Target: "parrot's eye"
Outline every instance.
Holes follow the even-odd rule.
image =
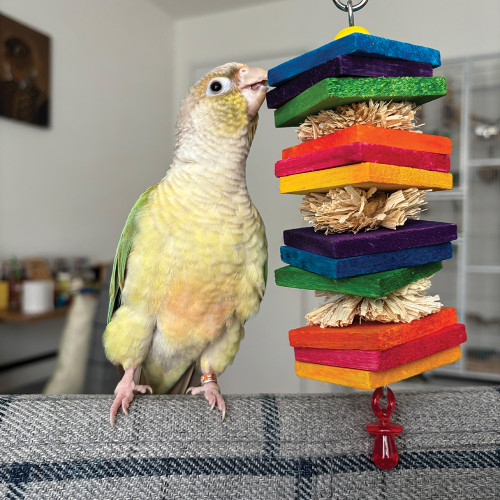
[[[211,96],[221,94],[227,92],[231,87],[231,79],[224,77],[216,77],[211,79],[207,86],[206,91],[206,96]]]

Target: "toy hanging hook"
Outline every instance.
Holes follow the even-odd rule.
[[[364,7],[368,2],[368,0],[362,0],[353,7],[352,0],[347,0],[346,5],[339,0],[332,0],[336,7],[343,11],[348,13],[349,25],[350,27],[354,26],[354,13]]]

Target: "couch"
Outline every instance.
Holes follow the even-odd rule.
[[[23,499],[289,499],[475,499],[500,499],[500,388],[472,387],[418,391],[395,391],[397,403],[392,421],[403,425],[405,431],[395,438],[400,454],[398,467],[389,471],[379,470],[371,460],[373,437],[365,431],[365,425],[376,419],[371,412],[369,392],[344,395],[278,395],[226,396],[228,414],[223,423],[217,410],[210,412],[203,396],[138,396],[131,406],[129,416],[120,413],[113,428],[108,424],[112,395],[8,395],[0,397],[0,498]]]

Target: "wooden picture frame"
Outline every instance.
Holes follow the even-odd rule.
[[[30,27],[0,13],[0,116],[44,127],[48,127],[50,123],[50,102],[51,98],[50,79],[51,55],[51,41],[50,37]]]

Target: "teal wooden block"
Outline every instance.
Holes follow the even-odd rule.
[[[282,262],[331,278],[338,278],[368,274],[411,266],[424,264],[452,258],[452,243],[447,243],[398,250],[338,259],[331,258],[283,245],[280,250]]]

